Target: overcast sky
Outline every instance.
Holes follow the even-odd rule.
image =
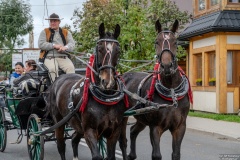
[[[31,5],[31,14],[33,18],[34,34],[34,48],[38,48],[38,44],[37,43],[40,32],[45,28],[49,27],[49,25],[48,20],[45,20],[45,18],[47,18],[53,13],[59,14],[60,18],[64,18],[61,22],[60,26],[62,26],[66,24],[68,24],[72,26],[72,21],[70,20],[73,15],[73,13],[74,9],[79,8],[77,7],[82,8],[82,4],[87,1],[85,0],[70,0],[66,1],[54,0],[46,0],[47,3],[47,9],[45,5],[44,7],[44,2],[45,0],[29,0],[29,1]],[[29,35],[28,35],[24,37],[24,38],[26,42],[24,46],[21,48],[28,48],[29,46],[28,39],[29,41]]]

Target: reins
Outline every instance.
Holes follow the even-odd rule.
[[[74,55],[74,57],[80,61],[84,64],[97,76],[99,76],[99,73],[95,70],[94,69],[94,68],[85,61],[78,57]]]
[[[49,133],[53,132],[56,128],[58,128],[63,125],[71,119],[78,111],[80,107],[80,105],[82,102],[82,97],[76,106],[76,108],[75,108],[71,111],[60,121],[46,130],[45,130],[40,133],[36,133],[33,135],[38,136],[42,136]]]
[[[99,76],[99,74],[90,64],[89,66],[89,62],[87,62],[76,56],[70,53],[81,53],[79,52],[65,51],[66,53],[71,55],[75,57],[73,58],[75,58],[84,64],[89,68],[90,68],[91,71],[97,76]]]

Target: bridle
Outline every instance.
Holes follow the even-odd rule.
[[[98,102],[102,104],[109,105],[111,106],[118,103],[118,102],[123,99],[127,107],[128,105],[128,103],[127,96],[124,94],[123,89],[125,86],[121,79],[120,78],[116,76],[115,79],[117,87],[117,90],[110,89],[106,90],[101,89],[98,85],[97,86],[93,77],[92,78],[91,76],[92,80],[88,88],[92,94],[94,99]],[[115,71],[116,70],[114,66],[113,67],[111,63],[112,57],[112,51],[107,48],[107,42],[110,42],[111,44],[112,49],[114,45],[119,45],[119,43],[117,40],[109,39],[101,39],[97,41],[97,45],[100,42],[104,42],[104,43],[106,50],[106,54],[105,54],[103,59],[102,64],[99,68],[95,64],[98,74],[100,74],[100,71],[106,68],[109,68],[113,70],[115,75],[116,74]],[[96,48],[94,63],[98,65],[99,64],[98,53],[98,45]],[[110,94],[103,91],[112,91]],[[109,56],[107,63],[106,62],[107,56]],[[106,64],[105,66],[104,64],[105,62]]]
[[[162,31],[158,33],[157,37],[161,36],[163,37],[163,41],[162,44],[157,44],[163,47],[162,48],[162,49],[160,53],[157,53],[157,57],[159,62],[161,66],[160,68],[160,72],[163,72],[164,70],[164,68],[162,64],[162,54],[166,51],[170,53],[172,58],[171,66],[173,66],[173,68],[175,63],[176,64],[177,60],[176,56],[171,49],[171,46],[169,41],[170,37],[170,36],[172,33],[174,37],[174,33],[171,31]],[[171,72],[173,75],[176,71],[178,67],[176,66],[178,65],[175,65],[175,67],[172,71],[171,69]],[[164,48],[166,42],[167,46],[167,48]]]
[[[98,51],[98,45],[96,46],[95,59],[95,64],[97,65],[96,68],[98,73],[100,73],[100,71],[104,69],[109,68],[113,70],[115,73],[115,69],[116,70],[114,66],[113,67],[111,63],[112,57],[112,51],[107,48],[107,42],[111,42],[112,49],[115,44],[119,45],[119,42],[117,40],[111,39],[101,39],[97,41],[97,45],[100,42],[104,42],[104,43],[106,50],[106,54],[104,56],[103,60],[101,64],[103,65],[99,66],[98,67],[99,62],[98,53],[97,55]],[[106,60],[107,56],[109,56],[108,63],[107,61],[106,65],[104,65]]]

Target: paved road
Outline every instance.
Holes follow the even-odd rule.
[[[213,135],[208,133],[187,129],[182,145],[182,159],[187,160],[219,160],[222,153],[226,155],[223,156],[236,156],[240,155],[240,141],[229,139],[219,135]],[[17,137],[17,130],[8,131],[8,142],[7,147],[4,153],[0,153],[0,160],[11,160],[15,159],[20,160],[24,160],[28,159],[27,147],[26,146],[26,137],[24,137],[22,143],[18,144],[8,144],[11,142],[15,141]],[[151,147],[149,139],[149,130],[146,128],[139,136],[137,140],[137,150],[138,160],[146,160],[151,159]],[[163,160],[167,160],[171,159],[171,136],[170,132],[165,132],[161,139],[161,149]],[[45,159],[48,160],[56,159],[60,159],[55,142],[46,142],[45,145]],[[86,145],[84,141],[81,141],[79,148],[79,159],[86,160],[91,160],[90,150]],[[68,160],[72,160],[72,151],[71,147],[70,140],[67,140],[66,150],[66,156]],[[116,156],[118,160],[122,159],[121,157],[121,153],[118,146],[117,147]],[[130,126],[128,126],[128,136]],[[129,145],[128,147],[128,153],[129,151]]]

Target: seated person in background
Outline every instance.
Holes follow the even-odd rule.
[[[15,65],[15,72],[14,72],[10,75],[10,79],[9,84],[12,85],[13,85],[14,78],[15,79],[19,77],[23,74],[24,70],[24,66],[22,62],[17,62]]]
[[[25,74],[18,78],[13,81],[13,85],[14,87],[18,87],[21,88],[22,92],[23,95],[25,96],[29,94],[30,90],[37,90],[39,85],[39,81],[38,79],[33,77],[30,73],[36,71],[36,66],[37,68],[35,60],[29,60],[25,62]]]

